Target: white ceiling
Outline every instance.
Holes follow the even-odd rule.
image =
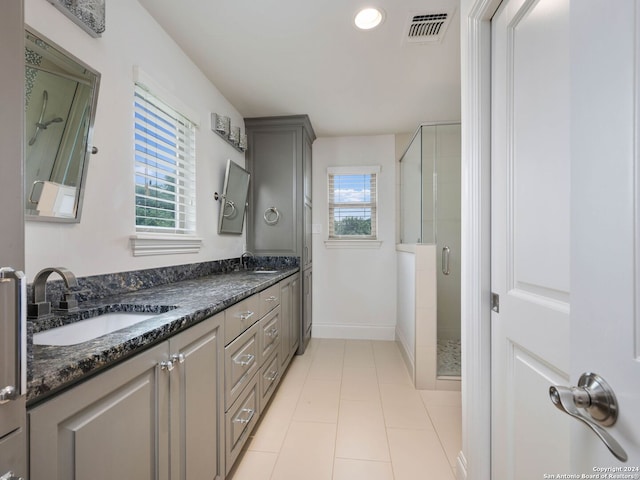
[[[372,0],[368,3],[358,0],[138,0],[145,7],[244,117],[298,114],[308,114],[318,136],[365,135],[414,132],[420,123],[460,120],[460,53],[458,0]],[[441,43],[408,44],[404,41],[408,21],[413,13],[440,13],[455,12]],[[358,9],[370,5],[381,7],[387,13],[384,23],[373,31],[359,31],[353,25],[353,18]]]

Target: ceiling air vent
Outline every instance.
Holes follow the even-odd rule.
[[[415,13],[410,16],[408,24],[407,33],[405,40],[409,43],[424,43],[441,42],[450,21],[452,13],[446,12],[444,13]]]

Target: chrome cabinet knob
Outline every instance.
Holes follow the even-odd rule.
[[[552,402],[558,409],[584,423],[594,432],[617,459],[624,462],[628,459],[626,452],[622,447],[603,427],[609,427],[615,424],[618,416],[618,404],[614,393],[610,386],[599,375],[592,373],[584,373],[580,378],[577,387],[551,386],[549,390],[549,395]]]
[[[22,477],[18,477],[13,474],[14,473],[10,471],[4,474],[5,475],[0,476],[0,480],[23,480],[23,478]]]
[[[173,363],[179,363],[181,364],[185,362],[185,355],[181,353],[177,354],[173,354],[171,357],[172,364]]]
[[[169,361],[164,361],[159,364],[161,369],[161,370],[165,371],[170,372],[172,371],[174,367],[174,362],[171,360],[167,360]]]

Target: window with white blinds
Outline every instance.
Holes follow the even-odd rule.
[[[195,125],[181,114],[141,86],[136,83],[134,100],[135,160],[135,187],[136,231],[145,232],[180,234],[192,234],[196,232],[195,191]]]
[[[329,239],[340,240],[377,240],[377,181],[380,167],[356,167],[352,168],[338,167],[328,168],[328,183]]]

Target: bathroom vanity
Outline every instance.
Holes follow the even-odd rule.
[[[31,479],[168,479],[204,478],[221,480],[228,474],[298,347],[299,319],[296,291],[300,284],[298,267],[264,273],[250,270],[213,275],[168,284],[100,300],[105,304],[125,307],[161,305],[176,307],[123,329],[79,344],[62,346],[34,345],[31,354],[29,407]]]

